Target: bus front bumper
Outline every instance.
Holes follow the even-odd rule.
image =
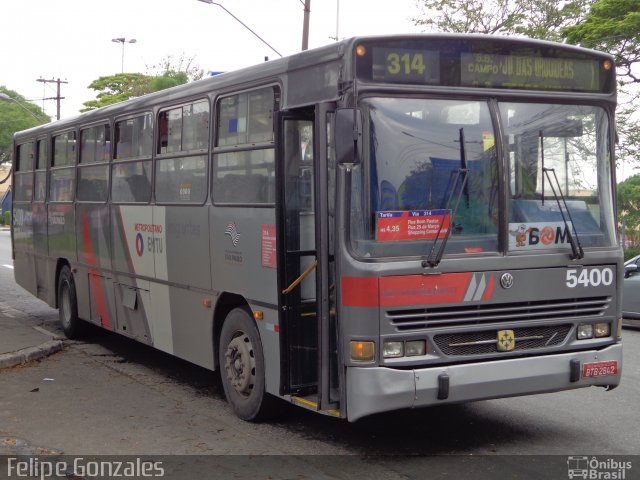
[[[622,366],[622,345],[618,343],[603,349],[544,356],[511,359],[410,370],[402,370],[383,367],[347,367],[347,419],[353,421],[371,414],[393,410],[530,394],[550,392],[592,386],[617,386],[620,381]],[[584,378],[582,374],[584,363],[612,362],[617,362],[617,375]],[[578,380],[574,378],[578,361],[579,365]],[[446,398],[437,398],[445,395],[443,383],[447,384]],[[574,382],[571,376],[573,362]]]

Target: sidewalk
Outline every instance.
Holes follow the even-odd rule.
[[[8,368],[43,358],[62,349],[63,345],[62,339],[40,327],[28,325],[27,315],[0,302],[0,369]]]

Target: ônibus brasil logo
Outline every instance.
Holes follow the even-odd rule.
[[[580,478],[586,480],[626,480],[626,472],[632,468],[632,462],[613,458],[609,458],[603,459],[595,457],[581,456],[570,456],[567,458],[568,478],[572,480],[575,478]]]

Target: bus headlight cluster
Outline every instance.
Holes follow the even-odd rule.
[[[421,356],[426,354],[426,340],[413,340],[409,341],[388,341],[383,344],[383,358],[395,358],[417,356]]]
[[[583,324],[578,326],[577,331],[577,339],[580,340],[595,338],[599,338],[608,337],[611,335],[611,327],[610,323],[602,322],[604,323],[588,324]]]

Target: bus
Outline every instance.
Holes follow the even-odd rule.
[[[227,400],[238,417],[252,422],[270,417],[286,402],[351,422],[379,412],[597,386],[611,389],[619,384],[622,364],[621,307],[622,254],[616,230],[614,156],[616,91],[615,68],[611,55],[556,43],[475,35],[421,35],[358,37],[113,105],[14,134],[13,250],[16,282],[58,310],[65,335],[75,338],[88,322],[220,373]]]

